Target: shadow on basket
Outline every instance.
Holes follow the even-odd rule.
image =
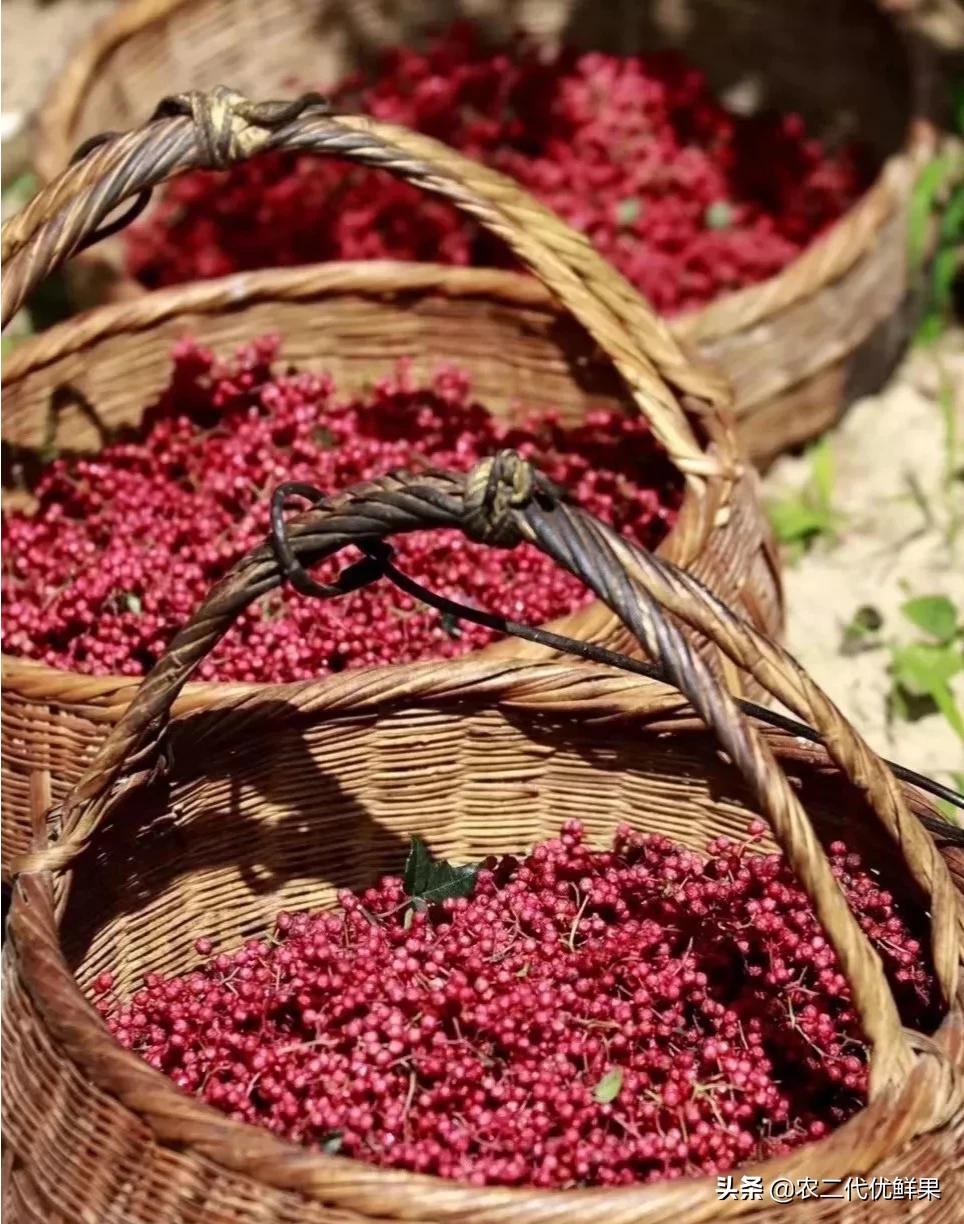
[[[937,818],[923,797],[902,785],[791,658],[688,575],[574,506],[513,452],[502,452],[468,472],[393,473],[328,497],[300,487],[313,507],[286,522],[280,490],[270,538],[220,581],[150,674],[71,795],[39,825],[35,847],[17,862],[6,997],[8,1196],[15,1219],[171,1221],[278,1220],[587,1221],[715,1220],[755,1209],[775,1221],[797,1216],[798,1204],[720,1196],[717,1177],[735,1167],[763,1184],[903,1178],[924,1170],[948,1203],[960,1190],[956,1156],[964,1134],[964,1028],[959,979],[964,908],[943,856],[921,820]],[[477,658],[347,672],[321,681],[236,694],[191,716],[170,717],[179,689],[245,608],[287,579],[307,594],[331,599],[392,569],[390,537],[425,528],[454,528],[498,548],[529,540],[579,577],[624,620],[664,679],[647,685],[610,667]],[[816,731],[823,748],[756,726],[693,645],[700,634]],[[733,1025],[682,1098],[676,1078],[702,1065],[688,1041],[714,1018]],[[351,543],[367,555],[326,586],[309,571]],[[779,927],[784,951],[755,960],[758,941]],[[809,1113],[787,1118],[787,1096],[802,1086]],[[803,1077],[773,1084],[774,1059]],[[848,1202],[826,1218],[856,1218]]]
[[[620,446],[622,422],[651,438],[674,503],[673,522],[657,547],[660,554],[692,573],[768,635],[779,634],[782,618],[779,561],[754,476],[738,451],[725,381],[691,362],[660,318],[584,239],[509,180],[430,139],[361,116],[333,115],[314,97],[260,104],[220,87],[166,99],[143,128],[90,141],[77,161],[3,227],[3,309],[8,319],[46,276],[129,217],[123,210],[175,174],[249,160],[259,149],[278,148],[385,169],[467,212],[513,250],[534,277],[480,269],[372,261],[246,274],[241,295],[238,282],[188,285],[85,314],[25,342],[4,362],[4,457],[17,460],[19,523],[28,536],[47,529],[46,508],[30,503],[30,480],[52,450],[108,464],[125,436],[149,436],[152,404],[182,402],[171,352],[190,335],[216,364],[276,333],[282,344],[266,377],[278,385],[289,362],[305,380],[323,375],[349,396],[370,396],[372,385],[396,375],[400,358],[428,385],[442,362],[465,373],[494,435],[556,412],[566,428],[593,430],[597,410],[621,423],[604,435],[646,482],[655,481],[639,445]],[[2,873],[30,839],[29,794],[33,770],[48,771],[52,800],[62,802],[120,716],[137,686],[130,667],[149,667],[196,596],[175,574],[170,591],[186,601],[173,614],[141,615],[154,572],[167,564],[144,546],[154,522],[133,541],[142,574],[121,565],[123,588],[91,594],[51,576],[61,595],[46,603],[44,564],[35,564],[17,605],[27,615],[3,657]],[[262,671],[258,652],[239,644],[239,670],[208,667],[181,695],[179,709],[208,706],[229,695],[229,683],[293,678],[356,659],[354,652],[325,650],[320,632],[295,669],[271,642],[272,669]],[[634,641],[605,604],[557,600],[545,614],[559,633],[633,651]],[[198,457],[205,497],[182,510],[188,540],[210,501],[231,526],[237,488],[226,502],[208,475],[234,463],[232,459]],[[50,569],[69,536],[56,496],[50,497],[52,547],[38,550]],[[493,659],[546,657],[544,651],[512,637],[486,646]],[[250,402],[265,424],[282,420],[258,374]],[[127,633],[104,653],[100,648],[117,615],[137,617],[137,646]],[[79,635],[58,614],[79,599],[92,617]],[[135,512],[88,544],[102,557],[104,535],[117,545],[139,515]],[[332,456],[323,439],[301,456],[310,471]],[[181,499],[182,483],[172,476],[157,498]],[[221,386],[206,377],[198,374],[206,399],[216,401]],[[288,443],[271,444],[284,471],[292,461]],[[190,542],[175,544],[172,562],[194,559]],[[198,583],[224,571],[202,563],[193,569]],[[271,460],[244,493],[276,477]],[[69,521],[84,535],[89,517],[83,507]],[[180,541],[174,512],[159,533]],[[38,602],[47,630],[39,631],[33,612]],[[728,665],[727,682],[741,684],[739,670]],[[747,676],[742,691],[750,696],[760,685]],[[129,486],[134,505],[145,506],[140,489]],[[723,666],[721,652],[707,645],[707,657]],[[455,422],[457,412],[446,400],[444,421]],[[356,469],[381,470],[389,459]],[[581,441],[572,454],[588,458]],[[311,412],[328,411],[319,398]]]

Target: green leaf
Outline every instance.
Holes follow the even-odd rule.
[[[623,1080],[623,1069],[619,1067],[613,1067],[600,1079],[594,1090],[594,1100],[600,1104],[606,1104],[615,1100],[621,1091]]]
[[[944,470],[945,484],[949,486],[953,482],[958,448],[958,426],[953,383],[946,371],[942,370],[937,397],[937,403],[942,418],[944,455]]]
[[[478,869],[475,865],[454,866],[446,862],[435,862],[433,866],[429,882],[417,900],[427,904],[434,904],[449,898],[465,897],[470,894],[475,884]]]
[[[889,695],[888,702],[889,715],[905,721],[912,722],[934,712],[933,702],[929,698],[923,699],[911,696],[900,685],[895,682]]]
[[[932,695],[934,687],[947,684],[949,680],[964,668],[964,656],[957,647],[947,644],[915,643],[910,645],[893,648],[891,669],[894,679],[910,693],[919,696]]]
[[[714,202],[707,207],[704,214],[704,227],[712,230],[726,230],[730,228],[734,219],[734,211],[731,205],[725,200],[720,200]]]
[[[625,227],[632,226],[639,218],[641,214],[641,203],[639,199],[635,198],[628,198],[619,202],[616,210],[617,220],[620,226]]]
[[[893,648],[891,663],[893,686],[891,697],[891,709],[900,717],[912,721],[936,708],[942,714],[959,738],[964,739],[964,718],[954,699],[949,683],[952,678],[964,669],[964,652],[955,644],[920,643]]]
[[[964,716],[955,701],[949,686],[945,683],[936,685],[931,694],[935,703],[945,719],[960,739],[964,742]]]
[[[964,239],[964,187],[958,186],[953,193],[941,219],[939,234],[941,244],[950,247],[957,247]]]
[[[462,633],[462,629],[458,618],[452,614],[447,612],[441,614],[441,620],[442,626],[447,636],[455,640],[461,639]]]
[[[957,611],[952,601],[944,595],[930,595],[915,598],[905,602],[901,608],[902,613],[913,623],[940,643],[947,643],[953,639],[957,630]]]
[[[801,492],[769,505],[770,522],[780,543],[807,545],[821,535],[834,536],[837,518],[832,505],[835,473],[833,453],[827,440],[823,439],[808,450],[810,477],[807,487]]]
[[[938,196],[952,168],[950,157],[942,156],[933,159],[923,168],[914,186],[908,205],[908,256],[913,271],[920,271],[927,249],[930,220],[936,208]]]
[[[934,309],[944,320],[949,310],[959,267],[963,266],[959,252],[956,248],[946,248],[937,252],[934,258],[932,281]]]
[[[423,840],[416,836],[411,839],[410,849],[406,861],[403,880],[406,892],[411,897],[418,897],[427,883],[430,875],[433,860],[429,851]]]
[[[428,849],[420,837],[413,837],[403,878],[406,891],[417,909],[448,899],[467,896],[473,889],[479,869],[476,865],[456,866],[446,861],[433,859]]]
[[[139,596],[134,593],[127,593],[124,598],[127,609],[138,616],[142,611],[142,602]]]
[[[343,1136],[341,1132],[334,1132],[323,1141],[321,1145],[321,1150],[328,1154],[336,1154],[340,1151],[343,1141]]]
[[[946,328],[946,320],[941,312],[931,309],[920,321],[914,333],[914,343],[923,346],[931,345],[943,335]]]
[[[834,457],[828,438],[823,438],[809,449],[808,454],[812,481],[818,506],[829,513],[833,497],[835,474]]]
[[[771,503],[768,508],[771,525],[777,538],[780,543],[808,542],[816,537],[830,532],[832,526],[831,519],[824,510],[810,505],[802,499],[787,499]]]

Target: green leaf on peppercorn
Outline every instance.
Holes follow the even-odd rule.
[[[713,230],[725,230],[731,228],[734,218],[734,212],[732,207],[727,201],[719,200],[709,205],[704,214],[704,223],[707,228]]]
[[[441,619],[442,627],[447,635],[454,640],[460,639],[462,635],[462,629],[459,621],[457,617],[450,613],[441,613]]]
[[[632,225],[640,218],[642,207],[640,200],[631,196],[619,202],[616,209],[618,223],[624,227],[628,227]]]
[[[421,909],[449,898],[467,897],[474,887],[479,868],[474,865],[455,866],[447,861],[434,859],[423,840],[417,836],[412,838],[403,878],[405,889],[415,908]]]
[[[621,1091],[623,1080],[623,1070],[619,1067],[613,1067],[599,1081],[594,1090],[594,1098],[598,1104],[606,1104],[615,1100]]]

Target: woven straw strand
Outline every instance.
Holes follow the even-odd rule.
[[[301,561],[316,562],[354,540],[370,540],[420,528],[466,526],[478,534],[480,512],[491,517],[483,532],[505,544],[524,538],[538,544],[585,581],[619,614],[654,657],[660,658],[670,680],[690,699],[750,783],[794,869],[811,896],[853,988],[855,1003],[873,1048],[872,1088],[875,1093],[906,1077],[912,1064],[897,1014],[878,959],[850,913],[799,802],[756,729],[748,721],[645,589],[632,583],[618,562],[619,536],[584,513],[552,501],[551,489],[511,456],[499,456],[468,477],[442,473],[417,479],[399,473],[357,487],[292,522],[289,538]],[[142,685],[136,699],[63,809],[64,836],[56,845],[27,857],[18,867],[22,872],[67,868],[91,838],[111,807],[111,788],[123,770],[127,777],[122,789],[149,776],[156,747],[179,688],[244,607],[279,583],[281,575],[272,549],[266,544],[243,560],[218,586]],[[705,599],[701,618],[711,639],[726,637],[712,603]],[[875,807],[879,803],[877,779],[871,778],[866,789]],[[939,918],[956,935],[955,920],[946,906]],[[702,597],[698,588],[685,594],[696,602]],[[912,842],[904,854],[915,857]]]
[[[358,116],[329,117],[308,106],[287,123],[291,111],[276,104],[256,105],[224,89],[162,103],[163,116],[139,130],[101,142],[3,227],[2,248],[7,267],[3,285],[3,319],[7,320],[36,285],[97,231],[117,206],[184,170],[233,163],[266,148],[329,153],[390,171],[448,198],[503,239],[563,302],[611,357],[677,467],[695,479],[719,471],[719,462],[707,457],[667,385],[717,405],[728,402],[726,387],[714,376],[691,365],[666,326],[589,244],[510,180],[476,164],[431,139]],[[220,145],[211,145],[214,131],[225,133]]]

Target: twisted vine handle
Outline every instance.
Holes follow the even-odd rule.
[[[854,1003],[871,1046],[871,1093],[902,1083],[915,1060],[879,959],[854,917],[799,800],[765,740],[710,671],[676,621],[682,621],[702,633],[796,712],[811,718],[824,735],[831,756],[862,790],[929,898],[935,966],[946,998],[955,995],[961,947],[961,911],[946,865],[924,829],[908,809],[890,772],[792,658],[731,612],[687,573],[618,536],[611,527],[558,498],[556,489],[513,452],[503,452],[466,474],[438,471],[418,475],[396,472],[355,486],[292,520],[288,526],[289,557],[283,562],[269,541],[254,550],[220,581],[139,688],[137,695],[61,809],[61,839],[14,864],[17,872],[65,871],[81,854],[121,793],[152,775],[160,762],[164,730],[173,702],[187,679],[247,606],[281,584],[292,558],[307,568],[354,542],[366,546],[397,534],[430,528],[459,528],[472,539],[507,548],[528,540],[586,583],[621,619],[703,718],[746,781],[826,931],[852,989]]]
[[[164,99],[148,124],[124,134],[109,133],[85,143],[72,165],[2,227],[4,325],[37,285],[76,251],[126,223],[140,210],[153,188],[174,175],[194,169],[224,169],[271,149],[333,156],[387,171],[448,199],[504,241],[585,328],[618,369],[638,407],[678,468],[690,479],[732,474],[736,460],[731,441],[723,439],[713,454],[707,454],[681,405],[680,396],[695,413],[728,405],[730,393],[722,379],[693,365],[665,324],[622,276],[609,266],[587,241],[510,179],[476,163],[433,139],[358,115],[333,115],[319,95],[310,94],[294,101],[254,103],[227,87]],[[137,203],[117,222],[108,220],[120,205],[133,199]]]

